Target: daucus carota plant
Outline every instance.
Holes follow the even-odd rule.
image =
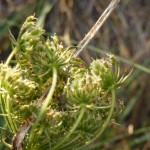
[[[64,48],[62,44],[59,41],[56,35],[50,38],[46,38],[44,34],[45,31],[35,24],[36,20],[34,16],[30,16],[26,20],[21,29],[17,41],[13,40],[13,50],[6,62],[0,64],[0,100],[1,114],[4,118],[5,122],[4,128],[1,128],[1,140],[8,148],[15,150],[41,150],[46,149],[50,150],[63,149],[78,149],[93,142],[96,138],[100,136],[108,125],[110,121],[115,115],[115,90],[121,86],[128,76],[120,76],[120,68],[118,60],[112,55],[108,55],[108,58],[93,60],[89,66],[79,58],[73,58],[72,55],[73,47]],[[13,56],[16,58],[12,60]]]

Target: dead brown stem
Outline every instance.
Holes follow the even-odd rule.
[[[18,131],[14,136],[12,141],[13,141],[11,150],[22,150],[22,146],[24,138],[28,132],[31,127],[32,123],[34,120],[31,116],[30,118],[29,118],[25,121],[24,122],[21,126]]]
[[[117,6],[120,1],[121,0],[112,0],[108,7],[107,7],[103,13],[99,18],[92,28],[91,29],[85,36],[81,42],[79,43],[77,47],[73,53],[73,57],[78,57],[79,55],[83,50],[84,47],[85,49],[85,47],[92,39],[98,31],[100,28],[104,23],[112,12]]]

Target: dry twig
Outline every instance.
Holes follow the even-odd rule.
[[[73,57],[75,57],[79,56],[79,55],[85,47],[92,39],[98,31],[100,28],[104,23],[112,12],[117,6],[120,1],[121,0],[112,0],[108,7],[107,7],[103,13],[99,18],[92,28],[91,29],[86,35],[83,39],[78,45],[74,52],[73,53]]]

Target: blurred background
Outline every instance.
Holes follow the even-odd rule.
[[[120,63],[123,71],[127,69],[129,70],[134,67],[132,74],[125,84],[117,93],[117,102],[123,101],[125,106],[124,110],[118,116],[116,120],[112,120],[111,126],[106,130],[104,135],[93,145],[88,147],[88,149],[93,149],[97,150],[101,149],[108,150],[106,149],[125,150],[149,150],[150,148],[150,0],[121,0],[120,4],[110,16],[94,38],[85,49],[80,56],[83,59],[88,63],[91,63],[91,58],[99,58],[104,57],[108,53],[113,53],[120,59]],[[64,44],[65,45],[77,45],[79,41],[81,41],[85,35],[91,28],[110,2],[110,0],[0,0],[0,60],[4,62],[11,51],[11,46],[8,29],[9,29],[16,39],[19,32],[20,27],[27,17],[34,14],[38,19],[37,24],[44,28],[46,30],[46,34],[52,36],[55,32]],[[4,149],[2,145],[0,149]],[[0,123],[2,126],[2,120]]]

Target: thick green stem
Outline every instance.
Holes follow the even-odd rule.
[[[66,143],[67,138],[68,139],[78,126],[80,122],[83,117],[84,113],[86,109],[85,106],[82,106],[80,112],[80,113],[75,123],[67,135],[58,143],[56,143],[58,144],[51,149],[54,150],[55,150],[59,148],[61,144],[62,145],[65,141]]]
[[[45,112],[48,105],[52,99],[52,97],[54,93],[56,87],[57,79],[57,70],[54,66],[53,71],[53,76],[52,85],[48,94],[46,98],[44,103],[41,108],[38,116],[34,125],[36,126],[36,123],[40,122],[39,121],[42,117]]]
[[[52,97],[54,93],[56,87],[57,79],[57,68],[55,67],[53,67],[53,75],[52,80],[53,78],[52,83],[52,84],[49,92],[43,104],[37,117],[35,122],[32,127],[29,140],[29,148],[31,143],[32,145],[32,141],[33,143],[35,133],[34,130],[37,126],[42,117],[46,110],[46,109],[51,101],[52,99]]]

